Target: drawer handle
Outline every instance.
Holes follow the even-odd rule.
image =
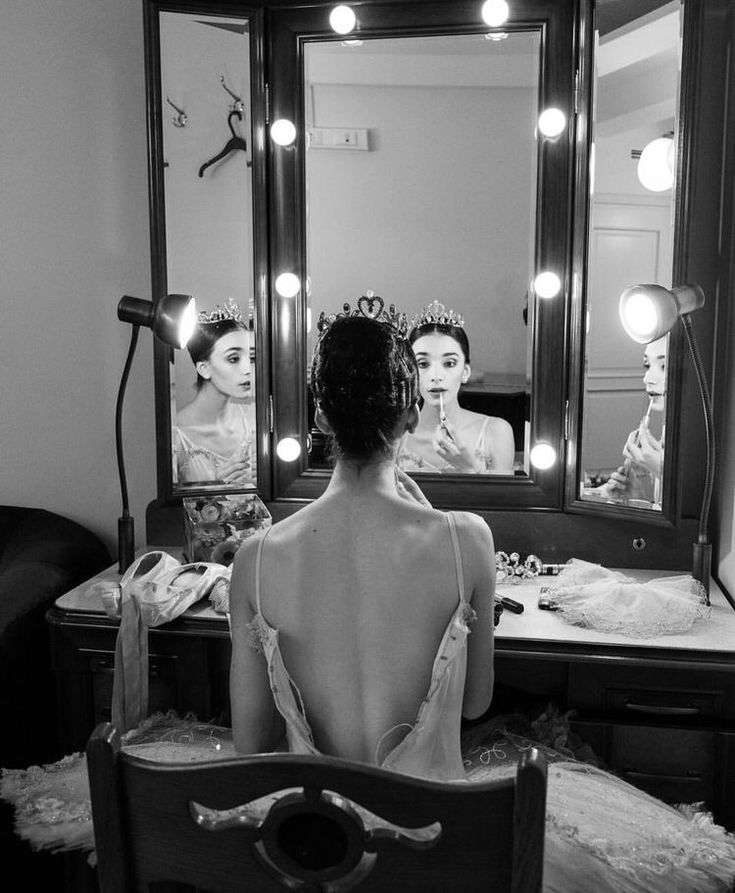
[[[696,715],[701,712],[701,708],[695,705],[682,706],[641,704],[626,699],[623,703],[625,708],[634,711],[654,714],[667,715]]]
[[[684,775],[666,775],[660,774],[639,772],[634,770],[623,770],[623,775],[628,779],[640,781],[664,781],[676,783],[698,783],[702,781],[702,775],[695,773]]]

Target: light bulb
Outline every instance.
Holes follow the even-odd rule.
[[[300,290],[301,284],[299,278],[294,274],[290,272],[285,272],[278,275],[275,281],[275,289],[280,296],[286,298],[292,298],[296,296]]]
[[[498,27],[504,24],[508,18],[509,14],[509,8],[506,0],[486,0],[481,7],[481,15],[484,22],[491,27]]]
[[[283,146],[291,145],[295,141],[297,133],[295,126],[289,119],[276,119],[271,126],[270,131],[271,137],[276,144]]]
[[[652,299],[644,293],[635,290],[621,305],[621,320],[626,331],[636,340],[650,338],[656,330],[659,322],[659,315]]]
[[[550,444],[541,442],[534,445],[530,453],[530,462],[536,469],[545,470],[550,468],[556,463],[556,452]]]
[[[340,5],[333,8],[329,17],[329,21],[332,28],[337,34],[346,34],[352,31],[356,24],[356,17],[354,11],[349,7],[344,5]]]
[[[675,153],[673,140],[667,136],[650,141],[643,149],[637,165],[637,172],[638,178],[644,188],[654,192],[661,192],[672,188],[674,180]]]
[[[543,111],[539,117],[538,122],[538,127],[543,136],[550,138],[558,137],[566,127],[566,116],[563,111],[557,108],[548,108]]]
[[[538,297],[548,299],[556,296],[561,291],[561,281],[558,275],[548,270],[537,275],[533,282],[534,291]]]
[[[276,448],[276,452],[279,458],[285,462],[292,462],[299,458],[301,454],[301,445],[297,438],[290,436],[285,437],[278,441]]]

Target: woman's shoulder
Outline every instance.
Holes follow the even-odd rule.
[[[457,532],[460,537],[477,545],[483,548],[493,545],[492,532],[486,521],[480,516],[472,512],[464,511],[454,511],[447,513],[451,515]]]

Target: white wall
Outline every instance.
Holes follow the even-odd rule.
[[[114,441],[115,398],[131,329],[116,319],[117,302],[124,293],[150,298],[150,276],[142,5],[140,0],[25,0],[3,3],[0,36],[0,119],[2,126],[0,176],[0,503],[44,507],[77,520],[99,533],[115,553],[117,519],[121,510]],[[131,503],[139,545],[144,541],[144,507],[156,492],[152,335],[143,329],[127,392],[125,429]]]

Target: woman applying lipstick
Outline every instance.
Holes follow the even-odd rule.
[[[644,352],[644,374],[643,381],[649,401],[647,410],[638,427],[630,433],[623,448],[624,463],[611,476],[605,487],[612,500],[642,499],[660,508],[660,493],[664,451],[664,429],[668,335],[647,345]],[[661,436],[658,440],[650,431],[651,416],[655,413],[661,420]]]
[[[419,423],[415,431],[404,436],[399,449],[397,464],[401,470],[438,473],[513,474],[515,447],[512,428],[506,420],[467,410],[458,404],[459,389],[470,377],[470,349],[462,317],[435,300],[413,319],[409,339],[418,363],[422,404]]]
[[[197,371],[194,399],[177,413],[172,432],[172,443],[177,483],[182,484],[227,484],[243,486],[255,483],[253,403],[250,349],[252,334],[243,321],[240,308],[229,298],[224,306],[200,313],[197,328],[187,347]]]

